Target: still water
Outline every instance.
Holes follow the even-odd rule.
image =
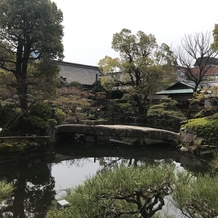
[[[142,163],[154,163],[159,161],[174,162],[178,168],[186,169],[195,172],[207,170],[207,160],[190,154],[182,154],[176,149],[168,145],[154,145],[146,147],[140,147],[122,146],[118,144],[113,144],[107,145],[103,144],[94,146],[89,144],[88,145],[74,144],[63,145],[59,144],[51,149],[22,153],[11,155],[0,155],[0,179],[4,179],[14,184],[16,188],[11,196],[0,206],[0,218],[44,218],[53,201],[65,195],[65,190],[83,183],[87,177],[95,175],[97,171],[111,167],[122,162],[128,165],[134,164],[135,165]]]
[[[52,164],[52,168],[51,173],[52,175],[55,179],[55,183],[56,199],[58,199],[62,197],[66,193],[65,190],[72,187],[76,187],[78,185],[83,183],[83,182],[87,177],[95,175],[99,168],[100,168],[99,161],[94,160],[94,158],[84,158],[80,159],[74,159],[72,162],[71,160],[61,161],[62,162],[56,164]]]

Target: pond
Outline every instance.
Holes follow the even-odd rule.
[[[159,161],[174,162],[178,168],[187,169],[193,172],[207,171],[207,159],[187,154],[182,154],[175,148],[166,144],[155,144],[151,146],[144,147],[140,146],[133,147],[119,144],[101,144],[97,145],[87,144],[84,145],[72,143],[70,144],[59,144],[52,148],[45,150],[20,153],[12,155],[0,155],[0,179],[4,179],[14,184],[16,188],[8,200],[3,203],[0,208],[0,218],[8,217],[19,218],[44,218],[49,208],[54,200],[59,198],[65,194],[65,190],[83,183],[87,177],[95,175],[97,171],[111,167],[122,162],[128,165],[142,163],[154,163]]]

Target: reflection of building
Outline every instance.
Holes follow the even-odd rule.
[[[82,85],[84,89],[88,89],[92,88],[94,84],[102,74],[102,73],[97,66],[92,66],[80,64],[71,63],[67,62],[56,62],[60,69],[59,76],[60,79],[64,82],[68,84],[74,82],[78,82]]]

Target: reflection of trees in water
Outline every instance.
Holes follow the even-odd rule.
[[[73,147],[70,143],[67,147],[59,149],[56,148],[56,152],[64,157],[62,160],[66,160],[65,156],[69,159],[74,159],[69,161],[69,163],[81,165],[80,161],[78,157],[87,158],[93,157],[96,161],[100,161],[101,168],[109,169],[121,161],[126,162],[130,165],[136,165],[142,162],[145,162],[149,164],[156,164],[158,160],[163,160],[166,162],[171,163],[174,161],[180,163],[185,169],[198,172],[208,170],[208,160],[203,156],[198,156],[194,154],[186,153],[182,153],[175,145],[165,144],[154,144],[146,146],[129,146],[120,144],[98,145],[92,146],[78,145]],[[212,157],[208,158],[211,159]]]
[[[187,170],[193,173],[197,173],[201,172],[202,173],[210,171],[210,165],[212,158],[213,160],[213,155],[195,155],[191,153],[187,152],[184,152],[180,157],[178,161],[181,165],[183,167]]]
[[[88,158],[74,158],[76,159],[67,160],[63,162],[58,163],[61,164],[65,166],[68,166],[69,167],[73,165],[77,167],[82,167],[88,164],[94,162]]]
[[[2,162],[0,165],[0,169],[1,179],[4,178],[9,182],[10,182],[14,185],[15,189],[13,193],[4,203],[0,208],[0,218],[11,218],[9,217],[18,218],[44,218],[52,200],[54,200],[55,193],[54,189],[55,183],[54,179],[51,175],[51,170],[47,158],[47,154],[36,156],[32,155],[29,157],[23,157],[19,159],[13,159],[10,161]]]
[[[138,167],[136,166],[141,166],[147,164],[158,165],[160,162],[171,163],[174,161],[170,159],[164,160],[165,159],[159,160],[150,159],[144,158],[130,158],[112,157],[103,157],[101,158],[97,158],[97,159],[99,162],[100,168],[98,171],[98,172],[107,171],[105,170],[110,170],[120,165],[131,166]]]
[[[101,158],[97,158],[98,162],[99,160],[99,166],[102,167],[98,170],[100,171],[104,170],[108,170],[112,169],[117,166],[121,164],[119,163],[121,163],[123,159],[118,157],[103,157]]]
[[[98,171],[99,172],[112,169],[117,166],[122,165],[120,164],[127,166],[135,166],[135,167],[147,164],[152,165],[158,165],[163,162],[168,164],[175,163],[180,163],[181,167],[182,167],[189,171],[193,173],[200,172],[208,172],[208,161],[205,157],[201,157],[195,156],[192,154],[182,154],[181,152],[180,156],[173,157],[171,158],[155,159],[151,157],[149,159],[148,157],[144,158],[131,158],[111,157],[106,157],[96,158],[99,162],[100,167]]]

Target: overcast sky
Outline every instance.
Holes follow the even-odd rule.
[[[218,23],[218,0],[132,0],[54,0],[58,7],[63,12],[64,18],[63,24],[64,28],[64,36],[63,38],[65,61],[75,63],[97,66],[99,61],[107,55],[112,57],[116,57],[120,56],[111,49],[111,43],[113,34],[119,32],[124,28],[130,29],[133,34],[140,30],[147,34],[151,34],[155,35],[158,44],[165,43],[174,49],[180,45],[181,39],[186,35],[202,32],[212,32],[216,23]]]

